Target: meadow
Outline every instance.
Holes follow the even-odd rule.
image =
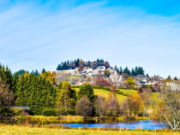
[[[117,93],[116,96],[120,104],[124,104],[122,103],[126,100],[127,96],[138,93],[138,92],[137,90],[127,89],[117,89]],[[94,89],[94,94],[97,96],[101,96],[107,99],[111,93],[111,91],[109,90],[104,89],[100,89],[94,88],[93,91]],[[157,99],[158,93],[152,93],[152,97],[155,99]],[[76,95],[78,93],[79,89],[80,88],[74,88],[74,90],[76,91]]]
[[[139,129],[135,130],[110,130],[92,129],[65,129],[51,128],[47,128],[29,127],[20,126],[4,125],[0,125],[0,135],[180,135],[180,132],[173,132],[169,130],[165,131],[161,130],[156,131],[140,130]]]
[[[124,102],[127,97],[127,96],[132,94],[137,93],[137,90],[125,89],[118,89],[117,91],[117,95],[116,95],[119,102],[121,104]],[[100,89],[94,88],[96,89],[92,89],[94,90],[94,94],[97,96],[102,96],[106,98],[106,100],[109,96],[111,92],[110,90]],[[75,88],[76,93],[78,93],[79,89],[80,88]]]

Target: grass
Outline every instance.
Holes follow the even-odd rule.
[[[35,115],[37,116],[32,116],[28,115],[30,116],[26,116],[26,120],[28,120],[28,123],[39,124],[43,124],[41,123],[46,124],[50,124],[65,123],[83,123],[84,121],[82,116],[75,116],[69,115],[65,116],[61,116],[61,120],[60,121],[58,116],[41,116]]]
[[[69,129],[47,128],[28,127],[20,126],[4,125],[0,125],[0,135],[180,135],[180,132],[174,132],[167,130],[169,131],[154,131],[138,130],[117,130],[119,131],[97,129],[86,129],[88,130],[82,129],[83,130],[77,129]]]
[[[132,94],[137,93],[137,90],[123,89],[118,89],[117,92],[117,98],[121,105],[125,100],[126,100],[127,96]],[[101,89],[94,89],[94,94],[98,96],[102,96],[106,98],[107,99],[108,98],[110,93],[112,92],[107,90]],[[79,88],[74,88],[76,92],[77,94],[79,90]]]
[[[24,120],[24,123],[28,124],[27,123],[31,125],[31,124],[36,125],[56,124],[63,123],[84,123],[84,120],[82,116],[76,116],[69,115],[65,116],[61,116],[61,120],[60,121],[58,116],[26,116]],[[92,121],[96,122],[99,122],[99,117],[90,117],[86,119]],[[116,117],[116,121],[120,122],[127,121],[124,119],[126,118],[122,116],[120,117]],[[149,117],[136,117],[136,120],[149,120]],[[103,117],[103,118],[106,122],[110,121],[108,122],[112,121],[113,118],[111,117]]]

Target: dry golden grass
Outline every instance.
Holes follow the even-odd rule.
[[[41,128],[36,128],[20,126],[2,125],[0,125],[0,135],[180,135],[180,132],[174,132],[174,133],[171,131],[150,131],[134,130],[130,131],[130,130],[117,131],[103,130],[98,130],[92,129],[88,130],[70,129],[59,129]]]

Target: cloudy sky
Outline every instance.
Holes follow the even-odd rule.
[[[22,0],[0,0],[0,62],[5,65],[8,65],[12,70],[14,72],[20,69],[32,70],[45,68],[52,71],[56,69],[57,65],[64,60],[73,60],[77,58],[81,58],[85,60],[94,60],[98,58],[102,58],[110,62],[111,65],[115,65],[125,67],[143,66],[146,72],[151,75],[158,74],[165,77],[168,75],[176,76],[180,76],[180,7],[179,9],[180,1],[178,0],[126,0],[29,0],[25,2]]]

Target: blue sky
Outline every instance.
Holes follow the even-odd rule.
[[[125,67],[143,66],[146,72],[151,75],[158,74],[165,77],[168,75],[176,76],[180,76],[180,65],[179,61],[180,55],[180,1],[176,0],[103,0],[67,0],[29,0],[25,2],[22,0],[0,0],[0,61],[2,64],[7,65],[11,68],[13,72],[22,69],[31,70],[36,69],[40,70],[43,68],[53,71],[59,63],[65,60],[73,60],[77,58],[81,58],[85,60],[94,60],[97,58],[102,58],[110,62],[111,65],[115,65]]]

